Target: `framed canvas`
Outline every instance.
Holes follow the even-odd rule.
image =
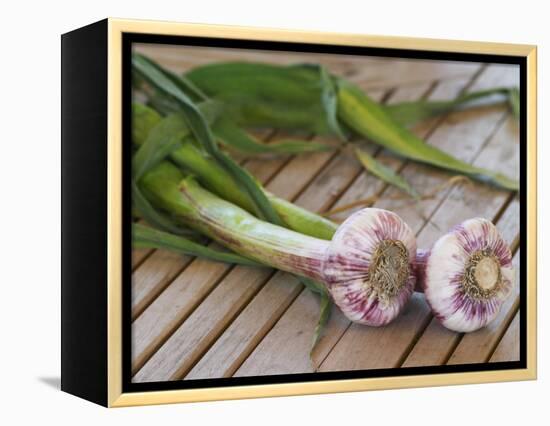
[[[536,50],[534,46],[112,19],[107,19],[62,35],[62,390],[106,406],[119,406],[536,379]]]

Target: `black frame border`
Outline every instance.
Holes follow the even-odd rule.
[[[520,369],[527,368],[527,197],[527,58],[516,56],[402,49],[398,49],[305,43],[264,41],[253,40],[129,33],[122,34],[122,140],[123,146],[122,207],[122,262],[122,391],[126,393],[152,391],[175,390],[289,383],[405,376]],[[392,368],[335,372],[325,372],[225,378],[138,383],[131,383],[131,193],[130,189],[131,175],[131,50],[134,43],[278,51],[386,57],[409,59],[424,59],[518,65],[520,69],[520,240],[519,247],[520,257],[520,361],[508,362],[450,365]]]
[[[108,405],[108,356],[107,333],[108,322],[107,223],[107,195],[108,100],[108,20],[103,20],[61,35],[61,265],[61,390],[102,405]]]

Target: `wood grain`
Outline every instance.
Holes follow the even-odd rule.
[[[520,312],[518,311],[514,317],[506,332],[500,341],[489,361],[490,362],[520,361]]]
[[[172,334],[168,340],[147,362],[134,377],[134,381],[140,382],[178,379],[183,373],[191,367],[194,361],[211,343],[213,339],[218,336],[226,323],[231,321],[247,302],[259,289],[272,272],[267,267],[260,271],[256,268],[240,267],[232,270],[209,295],[177,330]]]
[[[151,254],[153,250],[144,248],[134,248],[132,251],[132,271],[136,268]]]
[[[254,303],[249,304],[187,375],[185,379],[197,379],[213,377],[231,377],[259,341],[259,336],[264,336],[301,291],[303,287],[296,278],[284,273],[276,273],[272,279],[265,285],[254,299]]]
[[[234,267],[219,263],[173,255],[160,250],[134,250],[132,258],[133,272],[133,292],[132,359],[135,382],[294,373],[421,365],[433,362],[469,363],[481,358],[499,361],[514,357],[519,350],[514,345],[517,304],[515,298],[503,309],[497,325],[476,337],[450,335],[432,325],[431,316],[422,295],[415,295],[403,314],[389,326],[379,329],[353,325],[335,308],[325,333],[310,359],[309,354],[313,330],[318,319],[319,300],[291,275],[266,268]],[[492,217],[514,247],[519,243],[518,201],[507,192],[481,185],[456,184],[441,190],[431,199],[412,204],[397,189],[391,188],[364,171],[348,151],[248,160],[242,164],[274,193],[313,211],[323,211],[375,196],[380,197],[373,205],[395,211],[417,232],[420,245],[427,246],[451,226],[469,216]],[[431,99],[451,99],[463,89],[471,90],[517,84],[518,68],[494,65],[484,68],[480,64],[405,60],[396,59],[182,47],[140,46],[140,50],[177,72],[194,66],[220,60],[268,61],[283,64],[302,62],[322,62],[332,71],[347,76],[362,87],[391,89],[389,102],[413,100],[428,94]],[[445,118],[430,120],[414,129],[415,133],[467,162],[517,175],[518,155],[517,125],[502,107],[481,107],[474,110],[454,113]],[[452,175],[402,159],[364,140],[364,148],[384,164],[399,172],[423,194],[443,185]],[[279,137],[264,129],[258,136],[272,140]],[[355,208],[333,216],[336,221],[344,220]],[[370,93],[381,99],[386,89]],[[438,355],[426,353],[428,347]]]
[[[191,257],[178,254],[162,250],[155,250],[134,272],[132,276],[132,318],[136,318],[166,287],[191,261]]]

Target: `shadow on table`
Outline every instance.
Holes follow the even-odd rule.
[[[49,386],[58,390],[60,389],[61,381],[60,377],[39,377],[38,380],[43,383]]]

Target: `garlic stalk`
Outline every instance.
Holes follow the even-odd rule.
[[[409,227],[394,213],[379,209],[364,209],[352,215],[340,225],[330,242],[302,234],[259,220],[246,211],[214,195],[203,188],[193,178],[182,179],[182,173],[174,166],[166,162],[160,164],[144,175],[140,183],[143,192],[154,204],[170,213],[178,219],[238,253],[278,269],[313,279],[324,284],[335,302],[347,317],[352,321],[375,326],[387,324],[397,316],[413,292],[415,282],[414,265],[416,250],[415,236]]]
[[[490,221],[479,217],[465,221],[437,240],[430,251],[419,250],[416,261],[417,279],[417,287],[422,289],[435,317],[447,328],[459,332],[469,332],[484,327],[496,317],[503,303],[510,294],[515,282],[515,273],[512,264],[512,255],[509,247],[496,228]]]

